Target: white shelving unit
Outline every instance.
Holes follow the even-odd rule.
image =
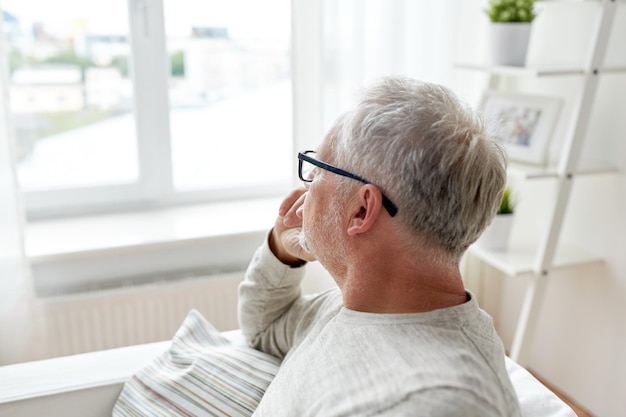
[[[592,104],[596,96],[599,78],[606,73],[626,73],[626,67],[602,68],[617,6],[616,0],[597,0],[600,10],[594,27],[590,27],[591,47],[582,68],[530,68],[498,66],[458,65],[459,69],[486,72],[489,76],[488,89],[498,89],[501,78],[534,77],[577,77],[580,81],[580,92],[575,102],[573,111],[568,122],[564,140],[556,166],[538,167],[511,164],[508,174],[520,177],[525,181],[549,180],[556,181],[554,204],[549,215],[548,225],[537,244],[528,248],[512,247],[505,251],[495,252],[472,246],[469,251],[489,265],[512,277],[522,276],[530,278],[519,317],[510,353],[512,358],[523,365],[527,365],[527,356],[550,274],[557,269],[602,261],[601,257],[563,244],[559,240],[564,219],[570,200],[573,181],[583,175],[592,175],[616,172],[614,168],[601,165],[579,164],[582,145],[587,133]]]

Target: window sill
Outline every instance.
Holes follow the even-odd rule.
[[[30,261],[37,293],[43,296],[73,292],[100,287],[127,285],[128,281],[170,279],[182,276],[230,271],[244,269],[256,248],[274,222],[281,199],[272,198],[231,202],[184,206],[155,210],[126,212],[113,214],[29,222],[26,229],[26,253]]]

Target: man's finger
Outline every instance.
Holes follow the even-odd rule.
[[[279,208],[279,216],[285,216],[289,211],[296,201],[307,191],[304,187],[300,187],[293,190],[287,195],[281,204]]]

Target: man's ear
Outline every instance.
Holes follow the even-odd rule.
[[[366,232],[372,228],[381,213],[382,207],[382,194],[379,188],[371,184],[366,184],[359,188],[357,198],[358,204],[354,205],[354,210],[349,221],[347,231],[347,235],[352,236]]]

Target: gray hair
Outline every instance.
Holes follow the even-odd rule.
[[[339,118],[331,130],[333,152],[338,165],[375,183],[398,207],[398,219],[436,248],[442,249],[458,260],[471,243],[475,241],[496,214],[506,179],[506,155],[501,145],[487,134],[482,118],[468,106],[460,101],[451,90],[443,86],[402,77],[389,77],[366,89],[360,103],[351,111]]]

